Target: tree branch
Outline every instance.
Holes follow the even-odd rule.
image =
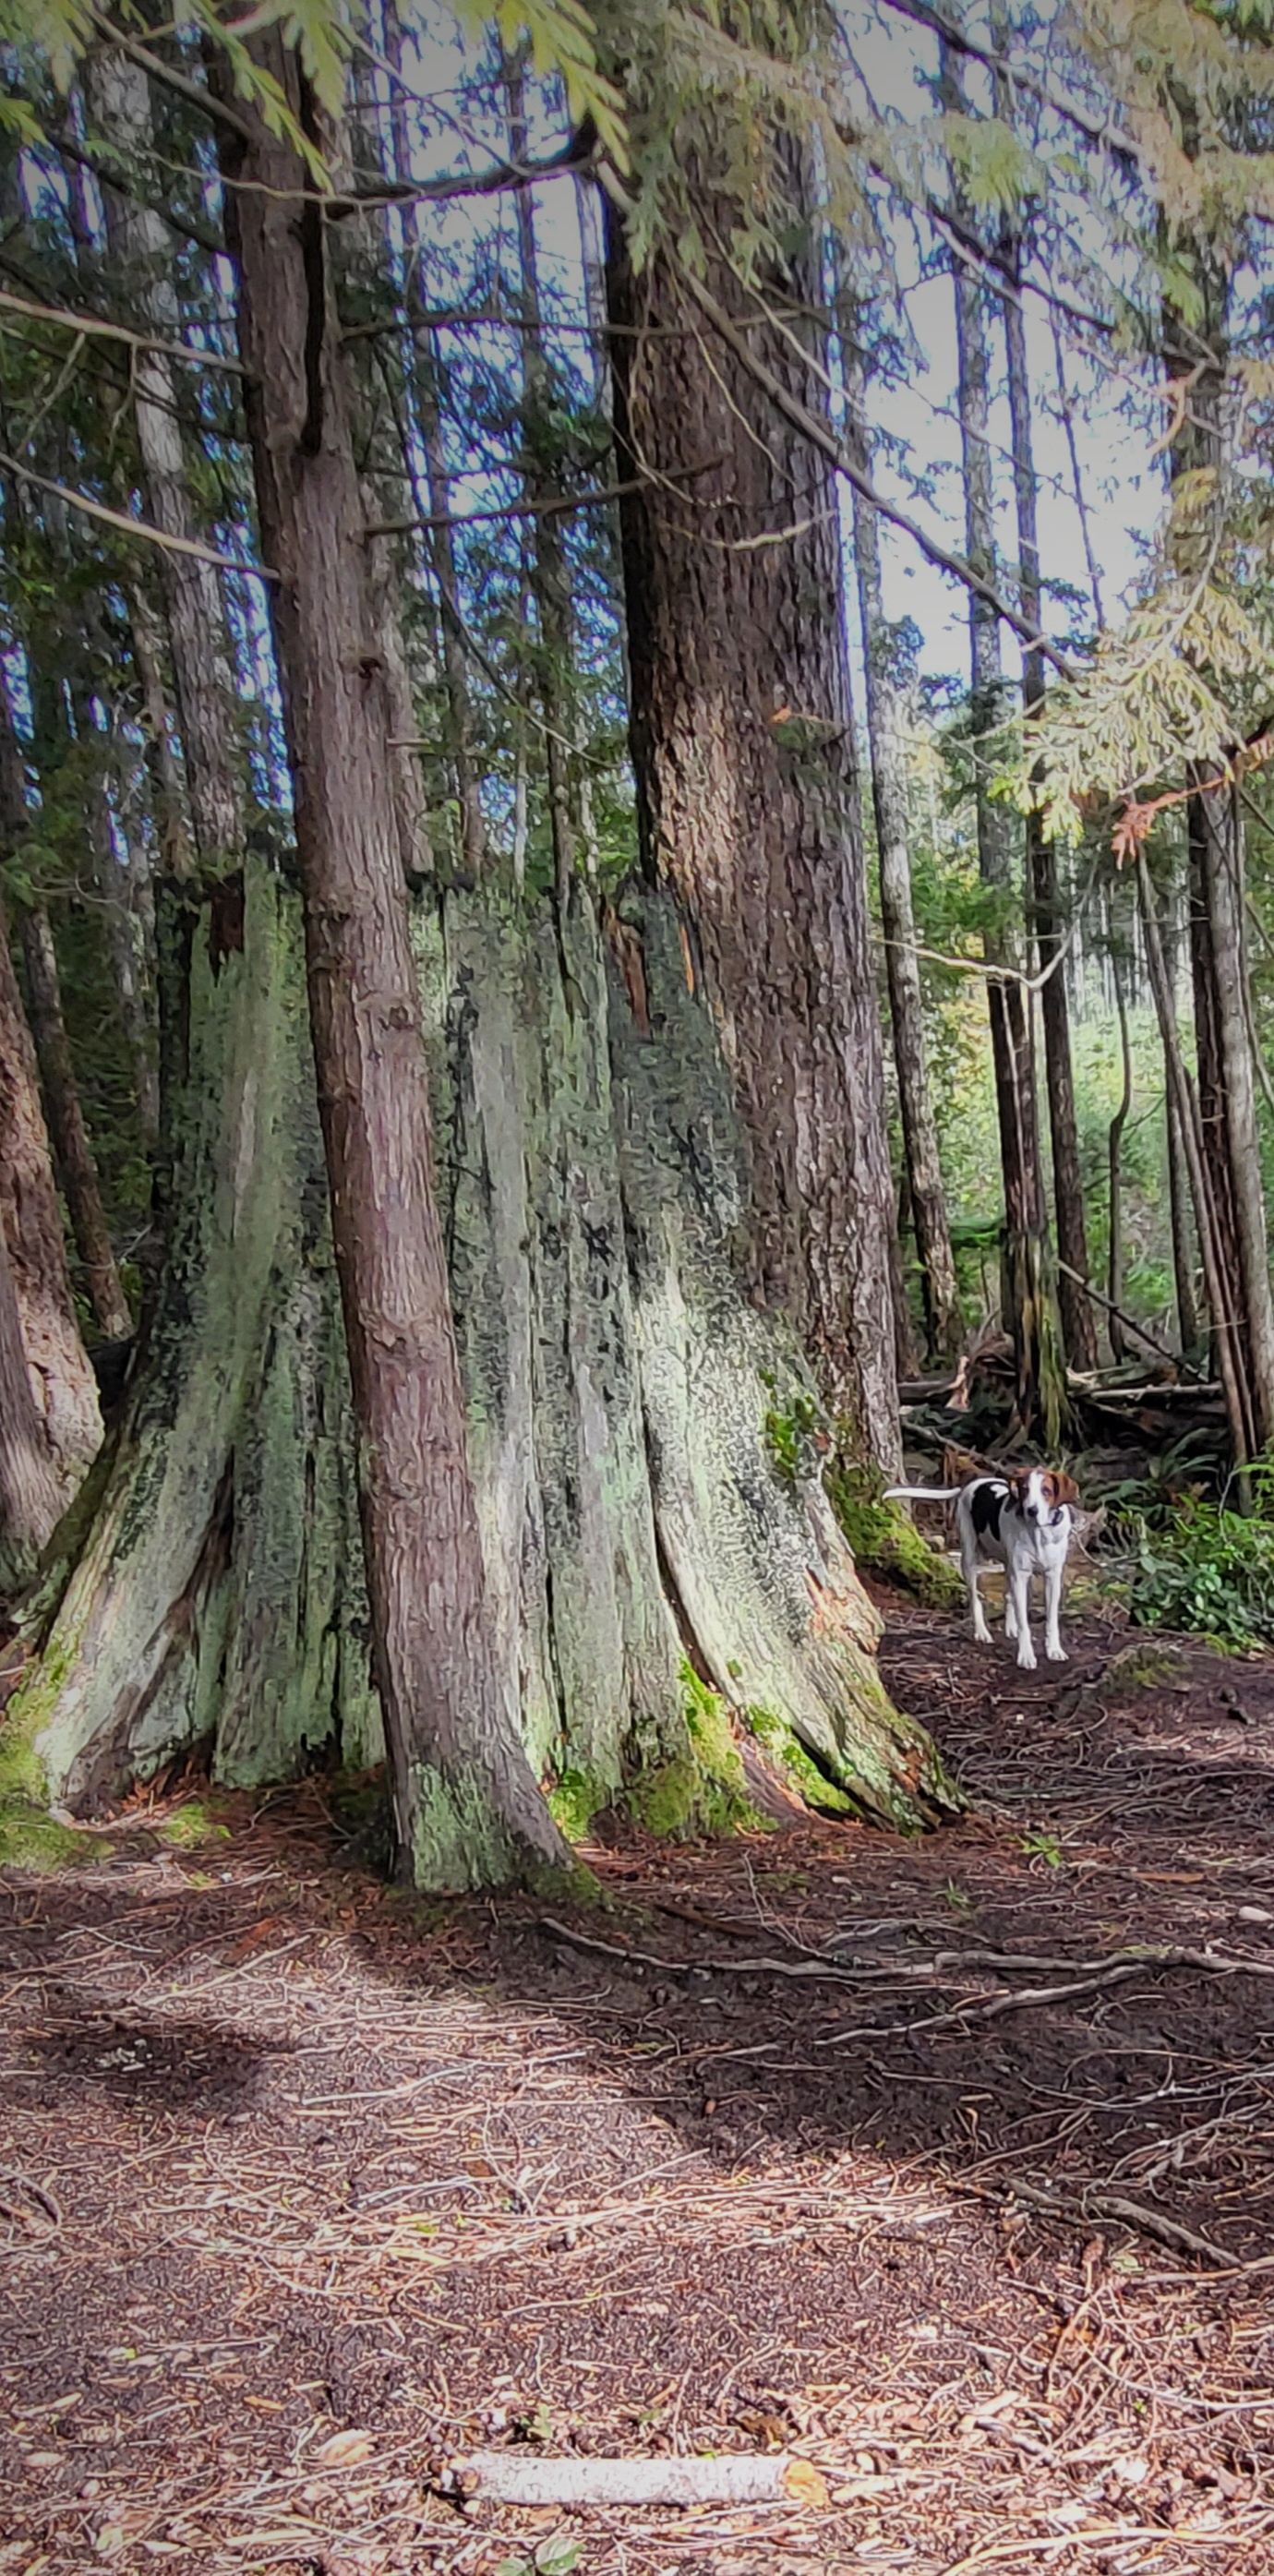
[[[1010,604],[1008,600],[964,559],[935,543],[909,514],[886,500],[836,432],[790,392],[777,375],[748,345],[747,339],[702,281],[683,265],[679,273],[685,289],[755,382],[765,391],[787,420],[827,457],[838,473],[884,518],[912,538],[927,560],[987,602],[1028,648],[1042,653],[1064,679],[1078,681],[1081,671]]]
[[[139,538],[163,548],[266,583],[278,580],[277,572],[240,557],[226,555],[197,541],[168,534],[151,523],[124,513],[39,473],[0,450],[0,472],[10,474],[17,482],[30,484],[104,524],[132,538]]]
[[[135,349],[156,353],[189,365],[243,376],[247,373],[240,360],[177,342],[151,337],[98,317],[40,304],[0,288],[0,311],[9,311],[23,318],[53,324],[83,337],[102,337],[123,343]]]

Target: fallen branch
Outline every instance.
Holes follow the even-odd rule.
[[[476,2454],[455,2464],[453,2475],[463,2494],[521,2507],[603,2507],[621,2505],[735,2506],[757,2502],[776,2502],[822,2509],[830,2502],[824,2481],[809,2461],[783,2454],[700,2457],[547,2457],[511,2450]]]

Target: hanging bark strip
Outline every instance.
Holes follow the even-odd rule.
[[[387,744],[394,730],[369,575],[347,385],[327,273],[326,220],[299,157],[249,104],[236,110],[244,136],[227,145],[227,221],[237,273],[240,344],[248,375],[247,413],[264,547],[280,573],[271,604],[295,795],[311,1025],[359,1448],[360,1497],[376,1670],[393,1770],[398,1831],[406,1866],[422,1884],[483,1884],[569,1857],[532,1775],[497,1679],[443,1244],[434,1189],[432,1129],[421,1020]],[[273,36],[259,50],[306,131],[318,142],[321,124],[295,55]]]
[[[884,1121],[882,1050],[869,943],[833,465],[789,422],[711,323],[669,252],[659,251],[636,278],[618,217],[608,208],[608,267],[619,479],[650,478],[620,505],[631,672],[632,740],[646,866],[674,890],[685,920],[687,981],[714,1015],[749,1144],[754,1210],[742,1248],[757,1301],[787,1314],[818,1365],[826,1393],[860,1445],[892,1473],[899,1440],[888,1239],[894,1220]],[[805,393],[806,366],[721,260],[709,261],[713,303],[732,308],[770,368]],[[731,214],[703,190],[703,236],[729,236]],[[785,301],[809,302],[792,275],[779,282]],[[706,454],[728,461],[686,478]]]

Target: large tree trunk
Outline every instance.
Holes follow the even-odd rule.
[[[36,1402],[26,1358],[14,1282],[4,1230],[0,1226],[0,1606],[25,1588],[34,1572],[37,1558],[60,1516],[66,1496],[48,1438],[46,1424]]]
[[[1066,1355],[1074,1368],[1092,1370],[1098,1363],[1097,1330],[1092,1306],[1078,1282],[1089,1277],[1089,1257],[1075,1106],[1068,996],[1061,953],[1063,929],[1055,847],[1034,807],[1026,818],[1027,861],[1039,965],[1046,978],[1041,993],[1058,1255],[1062,1265],[1057,1290]],[[1019,555],[1019,596],[1022,614],[1035,633],[1041,633],[1042,604],[1030,392],[1023,309],[1020,292],[1021,240],[1013,233],[1002,242],[1006,268],[1020,290],[1004,299],[1004,313]],[[1044,655],[1028,648],[1023,661],[1023,703],[1028,729],[1045,705]]]
[[[789,1315],[852,1442],[893,1473],[900,1458],[888,1239],[894,1216],[884,1119],[881,1042],[870,956],[835,480],[828,466],[783,421],[709,324],[663,250],[635,277],[619,223],[610,221],[608,271],[616,385],[616,448],[619,479],[646,478],[621,504],[632,699],[631,726],[646,866],[675,892],[683,914],[686,980],[714,1015],[749,1141],[753,1200],[747,1247],[753,1291],[764,1306]],[[784,330],[763,322],[725,265],[709,262],[712,292],[755,336],[766,363],[810,400],[810,376]],[[786,298],[808,303],[807,280],[782,280]]]
[[[264,551],[277,574],[270,600],[293,776],[311,1024],[359,1451],[361,1509],[376,1673],[394,1776],[397,1831],[407,1866],[424,1885],[487,1883],[568,1856],[529,1766],[499,1686],[465,1432],[464,1409],[434,1183],[431,1117],[388,747],[395,729],[377,633],[345,372],[330,291],[325,223],[298,154],[239,102],[252,136],[232,157],[227,221],[238,275],[240,342],[248,377],[245,396]],[[262,52],[302,122],[317,136],[316,112],[295,58],[276,42]]]
[[[39,1090],[37,1061],[16,978],[4,909],[0,904],[0,1221],[5,1233],[17,1312],[35,1401],[64,1501],[69,1499],[101,1443],[101,1423],[95,1380],[80,1334],[69,1280],[61,1212]]]
[[[881,915],[907,1182],[921,1271],[927,1338],[931,1357],[954,1353],[960,1344],[962,1318],[927,1070],[922,995],[912,897],[909,812],[903,702],[895,670],[897,640],[885,617],[881,579],[879,524],[876,509],[854,493],[854,547],[863,638],[869,749],[877,839]],[[864,465],[868,460],[862,363],[846,342],[846,371]]]

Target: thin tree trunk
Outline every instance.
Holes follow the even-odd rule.
[[[438,388],[439,353],[436,335],[427,328],[421,273],[422,243],[417,205],[406,198],[400,212],[405,256],[403,295],[405,317],[410,326],[406,372],[408,391],[424,456],[429,514],[435,523],[428,532],[428,546],[439,591],[443,671],[451,738],[449,746],[456,787],[461,865],[476,880],[486,862],[486,831],[482,808],[464,641],[459,614],[459,573],[450,521],[454,506],[444,443]],[[393,175],[400,187],[410,187],[415,176],[406,100],[402,83],[403,29],[396,0],[381,0],[385,58],[391,72],[389,116]]]
[[[1089,1277],[1088,1247],[1074,1095],[1068,995],[1063,965],[1059,961],[1063,930],[1055,848],[1045,832],[1042,815],[1033,807],[1026,817],[1027,858],[1040,970],[1049,973],[1040,993],[1052,1155],[1057,1248],[1063,1267],[1057,1283],[1065,1351],[1073,1367],[1092,1371],[1098,1360],[1096,1323],[1091,1305],[1068,1271]],[[1035,633],[1041,632],[1042,606],[1030,389],[1022,301],[1009,296],[1003,305],[1019,555],[1019,596],[1022,613]],[[1023,704],[1028,732],[1045,705],[1044,661],[1041,652],[1028,650],[1023,658]],[[1014,233],[1002,245],[1012,279],[1021,280],[1021,241]]]
[[[835,484],[829,468],[781,419],[724,343],[713,344],[669,253],[657,253],[636,278],[617,220],[609,221],[608,284],[614,340],[617,477],[649,477],[620,507],[631,674],[631,732],[645,864],[673,888],[683,913],[686,979],[712,1012],[733,1080],[750,1156],[752,1215],[743,1249],[758,1302],[789,1314],[853,1443],[893,1474],[900,1460],[889,1237],[895,1220],[885,1130],[881,1041],[870,949]],[[768,364],[809,398],[809,374],[783,333],[761,320],[725,265],[711,262],[713,294],[756,332]],[[807,304],[814,281],[789,275],[775,285]],[[703,238],[715,230],[709,199]]]
[[[1274,1435],[1274,1323],[1251,1040],[1244,1000],[1247,972],[1243,882],[1243,824],[1236,797],[1212,793],[1192,799],[1188,811],[1193,886],[1192,929],[1201,1113],[1219,1225],[1223,1273],[1239,1311],[1256,1455]]]
[[[1015,1350],[1018,1415],[1028,1429],[1039,1419],[1051,1439],[1063,1406],[1052,1293],[1048,1284],[1045,1211],[1028,1017],[1020,983],[992,975],[988,988],[1004,1197],[1003,1308]],[[1018,904],[1016,827],[1009,811],[990,794],[995,742],[1009,720],[997,613],[987,600],[971,592],[969,604],[971,659],[970,708],[980,875],[999,916],[984,933],[984,954],[990,967],[1013,967],[1020,961],[1006,921]],[[983,289],[975,269],[956,254],[953,259],[967,560],[989,582],[996,572],[994,494],[990,446],[990,382]],[[944,47],[944,88],[950,104],[963,108],[961,87]]]
[[[544,719],[544,746],[555,879],[559,903],[566,901],[582,837],[582,814],[571,762],[576,736],[576,712],[572,682],[573,622],[569,571],[561,518],[543,511],[535,514],[531,572],[539,635],[540,693]],[[525,487],[528,500],[545,499],[552,481],[539,458],[546,441],[552,398],[552,381],[543,338],[533,193],[523,188],[515,194],[523,323],[523,445],[526,458]],[[505,69],[509,108],[509,154],[514,164],[527,159],[529,147],[522,69],[516,62]]]
[[[239,867],[243,853],[243,808],[225,648],[225,618],[217,571],[194,556],[166,549],[161,556],[171,642],[178,722],[185,756],[190,815],[197,852],[204,869],[219,874]],[[191,501],[173,363],[160,350],[138,349],[134,369],[135,416],[151,518],[166,534],[187,542],[203,535]],[[106,185],[102,188],[108,246],[117,270],[116,301],[129,301],[142,329],[170,342],[182,338],[181,315],[173,276],[171,236],[160,216]],[[153,140],[147,74],[121,50],[108,49],[90,58],[85,80],[95,115],[124,160],[143,159]]]
[[[1112,1354],[1117,1363],[1125,1360],[1129,1352],[1119,1312],[1123,1302],[1123,1235],[1121,1154],[1123,1131],[1131,1108],[1132,1090],[1132,1065],[1127,1006],[1118,957],[1112,954],[1122,1067],[1122,1088],[1119,1104],[1108,1131],[1109,1215],[1108,1273],[1107,1292],[1110,1303],[1108,1330]]]
[[[1148,967],[1195,1209],[1205,1281],[1242,1502],[1250,1500],[1250,1479],[1245,1471],[1255,1453],[1242,1356],[1223,1273],[1203,1141],[1199,1104],[1182,1051],[1174,997],[1160,937],[1152,883],[1143,852],[1138,859],[1138,892]]]
[[[857,492],[854,499],[854,548],[863,639],[869,745],[879,867],[880,906],[907,1180],[922,1278],[927,1341],[931,1357],[954,1353],[961,1339],[962,1317],[929,1085],[910,867],[910,830],[903,704],[894,669],[896,642],[883,610],[878,515]],[[862,364],[851,343],[852,317],[846,319],[845,358],[847,390],[865,464],[868,456]]]
[[[236,271],[249,429],[265,553],[280,575],[271,602],[295,793],[310,1014],[359,1449],[360,1495],[376,1669],[391,1756],[400,1847],[417,1882],[443,1886],[489,1882],[566,1855],[499,1689],[466,1441],[464,1409],[433,1171],[433,1145],[420,1009],[386,746],[392,723],[381,671],[365,657],[374,622],[345,373],[327,271],[326,224],[299,156],[267,128],[255,104],[235,102],[248,139],[228,146],[227,219]],[[259,49],[307,132],[318,139],[318,115],[295,56],[271,37]]]
[[[41,903],[23,914],[19,928],[30,1006],[31,1025],[39,1063],[52,1141],[89,1300],[100,1330],[107,1339],[128,1339],[133,1332],[133,1321],[122,1289],[102,1200],[97,1170],[84,1119],[64,1022],[56,949],[48,912]]]

